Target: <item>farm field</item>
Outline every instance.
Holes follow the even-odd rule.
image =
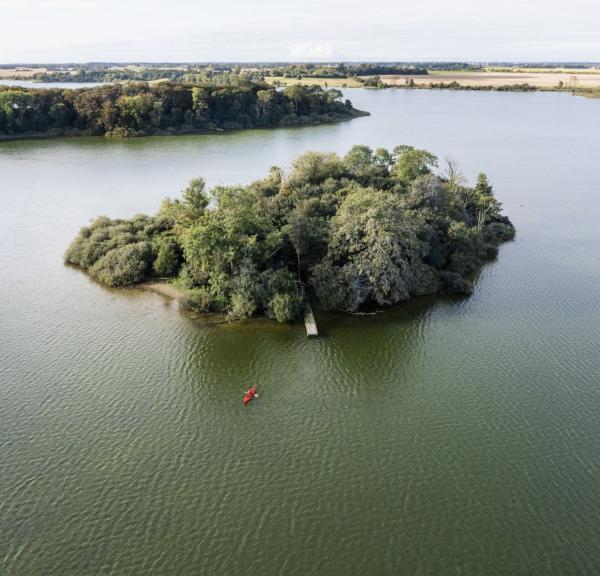
[[[281,85],[285,85],[285,86],[297,84],[326,86],[333,88],[349,88],[362,87],[362,84],[357,80],[350,78],[323,78],[303,77],[300,81],[296,78],[292,78],[280,76],[274,76],[272,77],[265,77],[265,81],[270,84]]]
[[[35,74],[41,72],[46,72],[46,68],[33,68],[29,69],[19,67],[17,68],[0,68],[0,79],[7,78],[11,78],[16,76],[24,78],[30,78]]]
[[[431,72],[425,76],[404,75],[382,76],[384,83],[391,86],[398,85],[404,85],[406,81],[412,79],[417,86],[428,85],[433,82],[437,83],[441,82],[445,83],[456,82],[464,86],[507,86],[515,84],[527,84],[543,89],[550,89],[557,88],[561,80],[565,88],[600,88],[600,73],[590,73],[589,70],[585,72],[552,72],[548,71],[536,72],[531,71],[523,72],[499,72],[495,71],[477,72]]]

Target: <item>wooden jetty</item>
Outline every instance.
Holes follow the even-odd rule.
[[[317,326],[312,308],[309,303],[306,303],[304,309],[304,319],[306,331],[308,337],[314,337],[318,336]]]

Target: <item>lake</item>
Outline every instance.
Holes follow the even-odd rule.
[[[556,93],[493,93],[356,89],[344,93],[372,116],[316,127],[128,140],[81,138],[0,143],[0,447],[0,572],[11,576],[168,574],[279,575],[594,575],[600,573],[600,192],[600,102]],[[278,325],[266,320],[212,326],[156,294],[103,288],[61,262],[63,251],[82,225],[101,213],[119,218],[157,210],[163,196],[176,196],[191,178],[203,175],[209,184],[249,182],[309,149],[341,152],[356,143],[389,147],[406,142],[458,160],[471,182],[480,170],[486,171],[517,230],[517,240],[502,246],[497,260],[484,268],[472,297],[459,299],[422,298],[368,318],[316,313],[323,337],[307,340],[303,325]],[[253,384],[261,397],[244,409],[241,396]]]
[[[68,89],[89,88],[103,85],[102,83],[92,82],[41,82],[23,79],[0,79],[0,86],[6,86],[28,88],[41,89],[45,88],[50,89]]]

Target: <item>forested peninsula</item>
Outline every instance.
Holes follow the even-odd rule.
[[[202,179],[193,180],[178,200],[165,199],[156,215],[113,220],[102,216],[81,230],[65,253],[65,262],[86,269],[91,277],[108,286],[131,286],[153,278],[168,279],[179,292],[181,305],[201,311],[223,313],[235,319],[265,314],[283,323],[297,319],[307,298],[322,308],[353,312],[366,307],[386,307],[416,296],[439,293],[470,293],[478,270],[486,260],[495,258],[500,244],[514,237],[515,230],[502,211],[485,174],[480,174],[474,187],[468,186],[453,161],[440,171],[435,155],[409,146],[397,146],[392,152],[356,145],[343,157],[330,153],[307,152],[295,160],[288,172],[273,166],[266,178],[245,186],[216,186],[208,192]]]
[[[185,85],[165,82],[157,84],[138,83],[128,84],[115,84],[83,89],[32,89],[0,87],[0,139],[40,136],[83,135],[100,135],[123,137],[189,133],[219,130],[315,124],[345,120],[369,114],[354,108],[349,100],[342,101],[343,94],[338,90],[321,88],[317,86],[291,86],[282,91],[266,85],[252,83],[240,86],[200,85]]]

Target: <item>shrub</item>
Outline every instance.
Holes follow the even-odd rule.
[[[101,257],[89,270],[90,276],[95,279],[109,286],[129,286],[138,283],[143,280],[149,271],[151,259],[151,245],[147,242],[139,242],[111,250]]]
[[[259,310],[264,299],[264,288],[259,275],[253,266],[244,265],[233,279],[231,283],[231,300],[230,315],[234,317],[250,317]]]
[[[206,288],[202,287],[203,288],[198,288],[186,290],[179,299],[181,306],[185,308],[196,310],[203,312],[209,312],[212,308],[212,297],[210,293]]]
[[[440,280],[441,291],[448,294],[471,294],[473,290],[473,283],[469,280],[457,273],[446,271],[441,273]]]
[[[515,228],[510,223],[498,222],[492,222],[485,227],[484,234],[485,237],[488,242],[498,243],[513,240],[515,236]]]
[[[172,277],[177,275],[180,263],[179,248],[175,240],[167,237],[168,238],[162,238],[158,243],[158,250],[153,265],[153,270],[156,275],[160,277]]]
[[[279,322],[290,322],[298,318],[302,310],[302,299],[298,296],[287,293],[276,293],[269,299],[267,307],[267,315]]]
[[[179,288],[185,290],[189,290],[194,288],[195,284],[194,279],[187,265],[188,264],[183,263],[180,268],[178,277],[174,280],[174,284]]]

